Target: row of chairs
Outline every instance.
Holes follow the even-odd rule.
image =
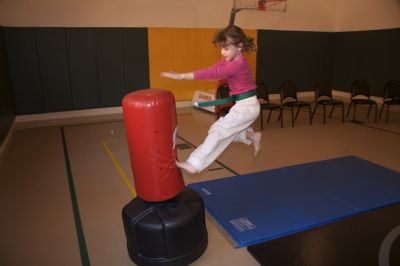
[[[272,112],[275,111],[279,112],[278,120],[283,128],[283,109],[291,109],[291,115],[292,127],[301,109],[307,109],[309,113],[309,122],[311,126],[317,107],[323,107],[323,123],[326,124],[326,110],[327,106],[331,106],[331,110],[329,116],[331,118],[336,106],[342,109],[342,121],[344,124],[344,101],[333,99],[332,94],[332,87],[329,81],[324,80],[319,82],[314,86],[315,96],[315,105],[313,111],[311,111],[311,102],[298,100],[297,95],[298,90],[296,86],[293,82],[289,81],[284,82],[280,87],[280,103],[274,103],[269,100],[269,92],[267,86],[263,83],[257,83],[257,97],[264,100],[261,104],[261,129],[263,129],[263,111],[266,110],[270,111],[268,117],[267,122],[269,122]],[[368,118],[372,107],[375,112],[375,122],[377,122],[378,110],[377,104],[375,100],[371,99],[369,83],[366,80],[360,79],[355,81],[352,85],[350,104],[347,113],[346,117],[348,117],[353,107],[353,119],[355,121],[357,105],[369,105],[367,116]],[[384,95],[383,102],[379,114],[380,119],[384,108],[386,108],[386,117],[385,122],[388,123],[389,111],[391,105],[400,105],[400,81],[393,80],[387,83],[384,88]],[[294,114],[295,108],[297,109],[295,117]]]

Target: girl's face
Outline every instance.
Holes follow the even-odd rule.
[[[228,45],[221,46],[221,54],[226,61],[232,61],[236,59],[240,56],[241,52],[241,46],[236,46],[232,44],[226,44]]]

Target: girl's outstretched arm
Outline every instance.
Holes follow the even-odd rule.
[[[163,77],[172,79],[177,80],[194,80],[194,76],[193,72],[183,73],[178,73],[170,71],[171,72],[161,72],[160,76]]]

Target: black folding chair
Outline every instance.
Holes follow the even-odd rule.
[[[367,119],[368,118],[372,107],[374,107],[375,111],[375,122],[377,122],[377,105],[376,101],[372,100],[370,96],[370,86],[369,84],[366,80],[360,79],[353,82],[352,87],[350,103],[347,113],[347,117],[348,117],[351,109],[354,105],[353,114],[353,120],[355,120],[356,114],[356,109],[357,105],[368,105],[369,107],[367,115]]]
[[[318,82],[315,86],[315,103],[316,101],[312,115],[312,119],[313,119],[317,108],[320,106],[324,107],[323,108],[323,122],[325,125],[326,121],[326,107],[328,106],[332,106],[329,116],[329,118],[331,118],[333,113],[336,106],[340,107],[342,110],[342,123],[344,123],[344,102],[340,100],[333,99],[332,94],[332,88],[330,82],[326,80],[323,80]]]
[[[270,102],[269,97],[269,92],[267,87],[266,84],[261,82],[257,84],[257,98],[262,100],[260,103],[261,109],[260,116],[261,130],[263,130],[264,119],[263,118],[263,112],[264,110],[269,111],[269,116],[268,114],[267,123],[268,121],[269,123],[272,112],[275,111],[279,112],[278,120],[280,120],[281,124],[281,128],[283,127],[282,106],[281,104],[275,103]]]
[[[309,115],[309,120],[310,126],[312,123],[311,109],[311,105],[309,102],[303,101],[299,101],[297,97],[297,88],[294,83],[290,81],[286,81],[281,85],[280,89],[280,93],[282,108],[287,108],[291,110],[291,113],[292,127],[294,127],[294,121],[297,120],[298,115],[301,108],[305,108],[308,109]],[[297,108],[296,116],[294,118],[294,109]]]
[[[230,96],[229,93],[229,88],[228,84],[224,83],[218,86],[216,94],[216,98],[219,99],[227,98]],[[221,116],[225,116],[233,105],[233,103],[229,103],[229,104],[220,105],[216,105],[215,107],[216,109],[217,119],[221,117]]]
[[[384,90],[384,94],[383,103],[379,114],[379,118],[382,118],[381,117],[384,107],[386,107],[386,114],[385,123],[388,123],[389,112],[390,106],[395,105],[400,105],[400,81],[398,80],[392,80],[385,85]]]

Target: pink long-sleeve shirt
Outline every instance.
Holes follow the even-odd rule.
[[[215,64],[207,68],[199,70],[193,72],[195,80],[217,80],[226,79],[228,83],[230,90],[230,95],[235,95],[239,94],[255,89],[256,85],[253,78],[250,66],[244,56],[240,55],[236,60],[231,61],[227,61],[223,59]]]

